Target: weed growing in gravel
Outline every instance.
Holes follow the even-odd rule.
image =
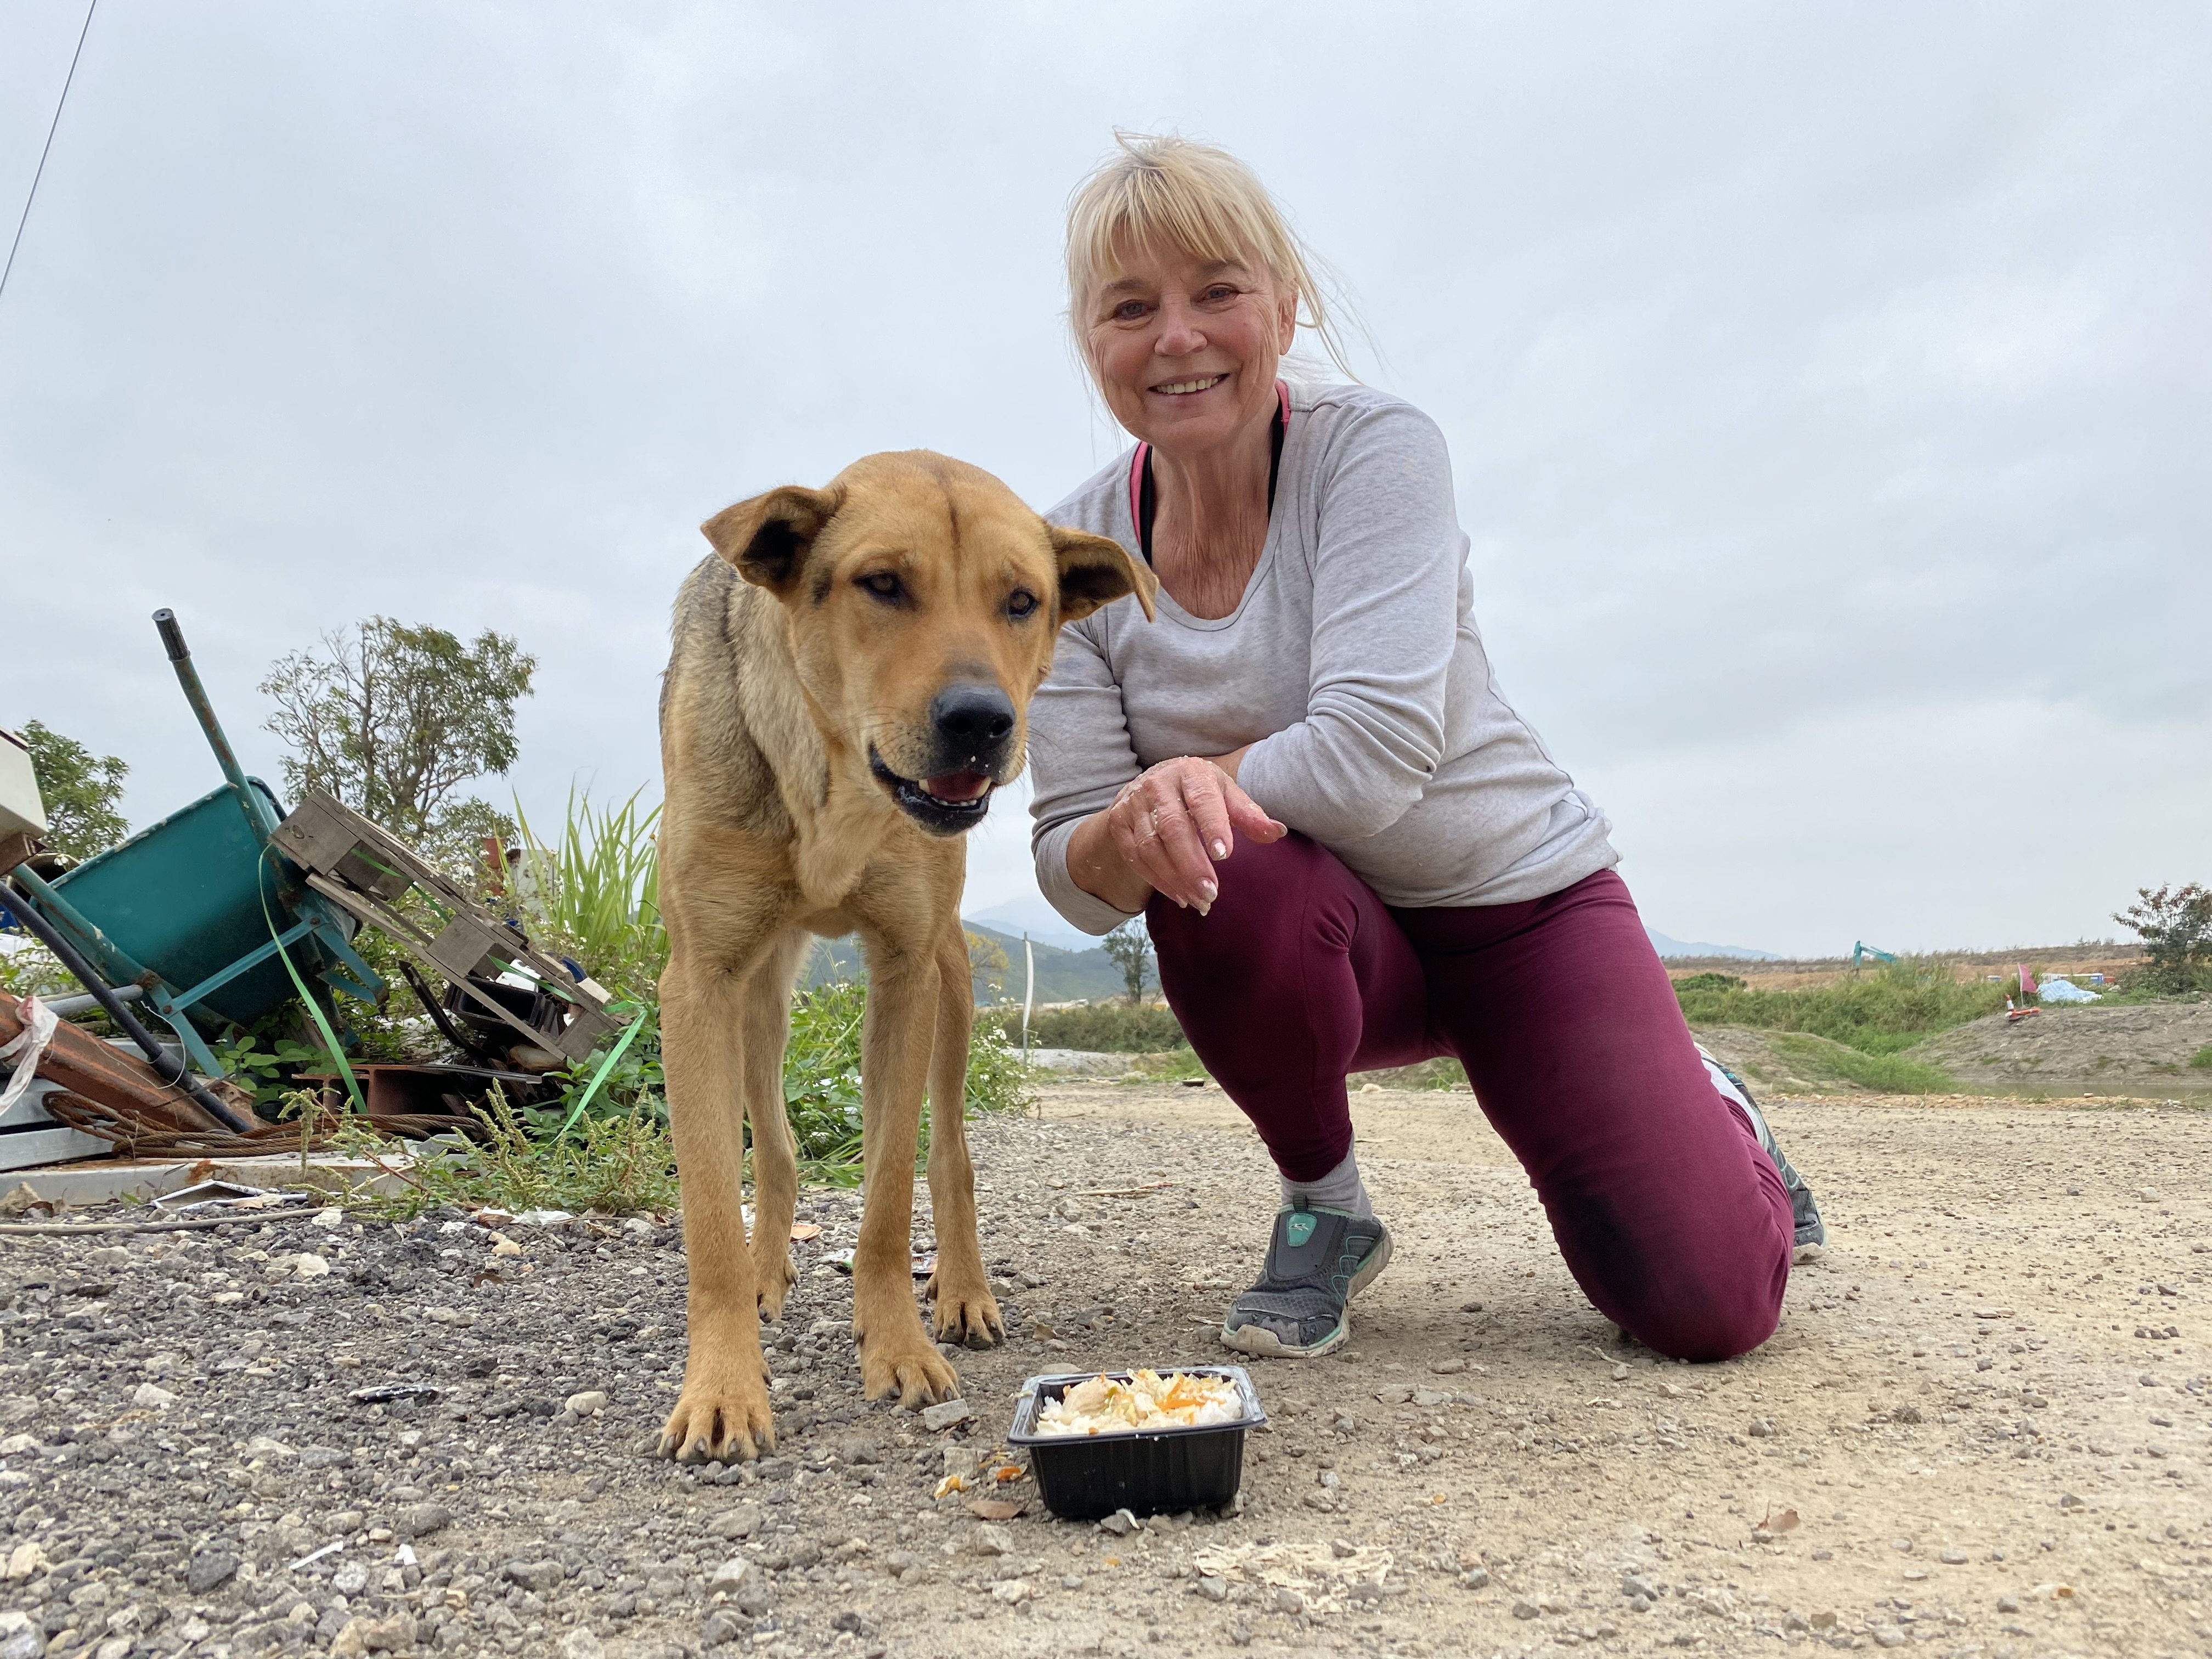
[[[679,1201],[672,1141],[665,1124],[643,1111],[584,1117],[565,1138],[538,1131],[495,1088],[489,1106],[474,1111],[480,1128],[473,1139],[450,1133],[405,1148],[381,1140],[355,1121],[343,1121],[336,1139],[340,1149],[383,1163],[407,1184],[399,1194],[365,1200],[362,1207],[405,1217],[447,1206],[466,1210],[491,1207],[514,1212],[543,1209],[617,1213],[674,1210]],[[403,1162],[411,1151],[412,1169]]]
[[[409,1192],[386,1204],[410,1214],[442,1206],[623,1212],[675,1207],[678,1188],[661,1070],[657,1006],[641,1015],[647,1023],[585,1112],[562,1133],[602,1055],[576,1068],[560,1100],[542,1107],[515,1107],[495,1090],[475,1139],[442,1136],[421,1145]],[[860,1032],[865,1007],[865,988],[845,981],[803,993],[795,999],[785,1071],[785,1104],[805,1179],[817,1183],[850,1186],[861,1175]],[[998,1031],[979,1026],[971,1044],[964,1106],[969,1113],[1024,1109],[1032,1103],[1018,1058]],[[340,1138],[343,1146],[393,1164],[392,1149],[357,1127]]]

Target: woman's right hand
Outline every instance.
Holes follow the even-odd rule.
[[[1127,784],[1109,807],[1080,824],[1070,846],[1069,869],[1079,886],[1127,912],[1140,909],[1153,890],[1206,915],[1219,891],[1213,866],[1231,857],[1236,832],[1263,843],[1277,841],[1288,830],[1259,807],[1222,766],[1207,758],[1187,756],[1159,763]]]

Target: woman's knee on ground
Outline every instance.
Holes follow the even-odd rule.
[[[1665,1358],[1702,1363],[1716,1362],[1739,1357],[1762,1346],[1779,1326],[1780,1302],[1765,1308],[1749,1302],[1732,1305],[1717,1303],[1694,1308],[1668,1308],[1623,1327],[1628,1334]]]

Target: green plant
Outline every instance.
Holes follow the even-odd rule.
[[[295,795],[321,788],[453,869],[475,862],[471,842],[478,834],[502,832],[505,818],[485,803],[457,797],[461,786],[484,774],[505,775],[518,756],[514,704],[529,692],[536,663],[511,638],[487,630],[470,644],[436,627],[408,625],[379,616],[322,639],[320,651],[295,652],[276,661],[258,689],[277,704],[264,727],[291,746],[283,763],[288,789]]]
[[[32,939],[18,937],[9,950],[0,952],[0,989],[19,997],[32,994],[58,996],[81,989],[71,975],[42,943]]]
[[[2212,1044],[2207,1044],[2194,1054],[2187,1063],[2191,1068],[2212,1070]]]
[[[1686,975],[1674,981],[1678,994],[1684,993],[1723,992],[1746,989],[1748,982],[1741,977],[1709,971]]]
[[[272,1035],[269,1028],[296,1010],[295,1003],[271,1020],[258,1022],[256,1027],[213,1045],[213,1051],[233,1082],[252,1092],[256,1108],[283,1102],[297,1092],[294,1079],[301,1068],[329,1069],[330,1062],[323,1048],[307,1046],[285,1036]]]
[[[1676,983],[1677,996],[1692,1025],[1729,1025],[1813,1033],[1869,1054],[1896,1054],[1931,1035],[2002,1009],[2003,986],[1954,978],[1943,963],[1906,957],[1870,973],[1850,976],[1829,986],[1785,991],[1759,990],[1739,980],[1732,986],[1702,985],[1698,981],[1734,976],[1699,975]]]
[[[544,1209],[617,1213],[675,1209],[679,1195],[672,1139],[665,1123],[643,1111],[586,1117],[565,1138],[540,1133],[495,1088],[488,1106],[477,1109],[477,1136],[445,1135],[404,1148],[383,1141],[357,1119],[341,1119],[334,1138],[340,1149],[375,1158],[399,1175],[405,1187],[398,1194],[363,1200],[365,1208],[405,1216],[447,1205],[469,1210],[489,1206],[515,1212]]]
[[[987,998],[996,1001],[1003,993],[1011,966],[1007,952],[997,940],[972,930],[963,930],[974,994],[980,1002]]]
[[[129,765],[118,757],[97,757],[85,746],[33,720],[22,730],[49,825],[42,839],[46,849],[82,861],[118,844],[127,836],[127,823],[118,807]]]
[[[659,851],[656,834],[659,808],[641,806],[640,791],[617,805],[594,811],[589,798],[571,793],[557,842],[549,847],[537,840],[518,801],[515,809],[521,848],[520,867],[512,872],[512,900],[526,929],[572,953],[599,981],[626,995],[649,995],[665,967],[669,949],[658,902]]]
[[[1132,1008],[1140,1006],[1152,969],[1152,949],[1141,916],[1118,926],[1103,939],[1102,948],[1122,975],[1127,1003]]]
[[[813,1178],[849,1184],[859,1176],[862,1125],[861,1038],[866,994],[860,982],[839,981],[799,993],[794,999],[784,1067],[784,1103],[800,1160]],[[579,1123],[641,1119],[664,1125],[667,1121],[657,1005],[647,1005],[642,1017],[647,1022],[613,1069]],[[979,1020],[970,1044],[964,1106],[969,1113],[1024,1109],[1031,1103],[1019,1058],[997,1027]],[[516,1114],[531,1133],[549,1138],[568,1119],[605,1055],[604,1048],[564,1075],[560,1100]]]
[[[1955,1091],[1957,1083],[1940,1068],[1905,1059],[1895,1053],[1871,1053],[1812,1034],[1791,1033],[1774,1038],[1774,1047],[1798,1074],[1809,1081],[1838,1079],[1886,1093],[1924,1094]]]
[[[2193,883],[2178,888],[2138,889],[2137,902],[2114,916],[2144,940],[2151,961],[2144,979],[2154,990],[2179,994],[2195,988],[2201,970],[2212,968],[2212,890]]]
[[[1096,1052],[1143,1054],[1188,1048],[1180,1024],[1170,1009],[1150,1006],[1133,1006],[1119,1001],[1079,1005],[1037,1011],[1030,1021],[1030,1037],[1032,1046]],[[978,1029],[990,1025],[1018,1047],[1021,1030],[1020,1010],[989,1010],[978,1014]]]

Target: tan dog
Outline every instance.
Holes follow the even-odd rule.
[[[925,1086],[933,1108],[927,1168],[939,1250],[932,1293],[938,1339],[991,1343],[1005,1334],[981,1258],[962,1112],[974,1004],[960,911],[966,830],[983,820],[992,791],[1022,769],[1029,700],[1047,673],[1059,627],[1133,591],[1151,617],[1155,579],[1112,540],[1048,526],[990,474],[924,451],[855,462],[823,490],[787,486],[725,510],[702,526],[716,552],[690,574],[678,599],[660,718],[665,787],[659,892],[672,953],[661,985],[664,1063],[684,1199],[690,1342],[684,1389],[662,1433],[661,1449],[685,1459],[750,1460],[775,1443],[759,1319],[778,1317],[793,1277],[788,1247],[798,1176],[781,1081],[793,981],[811,935],[861,934],[870,976],[863,1034],[864,1218],[854,1258],[854,1328],[868,1396],[896,1391],[908,1407],[957,1395],[958,1382],[921,1322],[909,1271],[913,1175]],[[739,1206],[746,1123],[750,1122],[756,1207],[750,1248]]]

